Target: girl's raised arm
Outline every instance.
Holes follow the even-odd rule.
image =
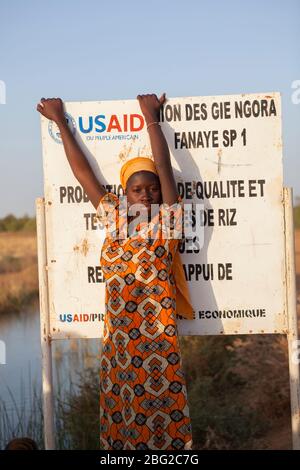
[[[97,179],[87,159],[73,135],[67,124],[64,114],[63,103],[60,98],[54,98],[48,99],[42,98],[40,102],[37,106],[37,111],[50,120],[54,121],[59,128],[66,155],[74,175],[81,185],[95,208],[97,208],[101,197],[107,193],[104,187]]]
[[[168,145],[159,123],[159,115],[160,109],[166,98],[164,93],[159,100],[155,94],[149,94],[145,95],[138,95],[137,97],[143,114],[145,118],[149,135],[153,157],[158,174],[161,186],[162,196],[163,202],[171,205],[178,201],[178,193],[170,159],[170,155]]]

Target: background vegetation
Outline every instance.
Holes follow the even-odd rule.
[[[1,219],[0,220],[0,232],[16,232],[20,231],[31,232],[35,232],[36,230],[36,219],[32,217],[25,215],[22,217],[16,217],[12,214],[8,214],[7,216]]]

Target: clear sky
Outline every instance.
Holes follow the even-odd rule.
[[[166,91],[169,97],[234,94],[258,92],[281,91],[283,100],[284,171],[284,184],[294,188],[294,194],[300,195],[300,104],[292,104],[292,82],[300,79],[300,0],[164,0],[133,0],[106,2],[102,0],[25,0],[0,0],[0,79],[6,83],[6,105],[0,104],[0,217],[9,213],[34,215],[34,198],[43,195],[43,181],[39,115],[34,108],[41,97],[61,96],[66,101],[113,99],[134,99],[138,93],[161,92]]]

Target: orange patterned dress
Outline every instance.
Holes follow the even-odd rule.
[[[176,290],[171,270],[172,260],[180,238],[167,239],[161,223],[162,211],[151,219],[150,228],[154,230],[155,236],[146,239],[143,225],[138,226],[136,233],[119,240],[120,228],[125,221],[119,213],[120,199],[112,193],[108,193],[100,201],[97,213],[100,220],[106,224],[106,236],[101,253],[101,265],[106,284],[106,309],[102,348],[100,359],[100,448],[107,450],[183,450],[192,448],[192,437],[185,378],[182,366],[176,319]],[[112,220],[116,221],[115,227]]]

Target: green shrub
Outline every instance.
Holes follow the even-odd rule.
[[[222,337],[210,336],[191,336],[189,337],[180,337],[182,356],[187,385],[188,400],[192,425],[194,449],[241,449],[252,448],[255,444],[255,439],[259,438],[268,430],[270,423],[263,411],[263,405],[252,406],[248,401],[253,392],[249,390],[251,379],[247,362],[243,363],[243,359],[236,344],[236,340],[245,345],[250,338],[246,336],[226,336]],[[258,364],[254,364],[256,372]],[[258,386],[254,383],[254,390]]]
[[[13,232],[20,231],[35,231],[36,229],[36,219],[25,215],[22,217],[16,217],[12,214],[8,214],[7,216],[1,219],[0,220],[0,232],[5,232],[9,231]]]
[[[63,400],[58,400],[58,414],[61,425],[61,429],[58,433],[58,440],[61,444],[67,438],[62,447],[74,450],[88,449],[89,450],[99,450],[100,446],[99,431],[100,433],[99,402],[99,373],[95,367],[87,370],[81,375],[78,388],[65,396]]]
[[[300,206],[296,206],[295,208],[294,206],[294,224],[295,228],[300,228]]]

